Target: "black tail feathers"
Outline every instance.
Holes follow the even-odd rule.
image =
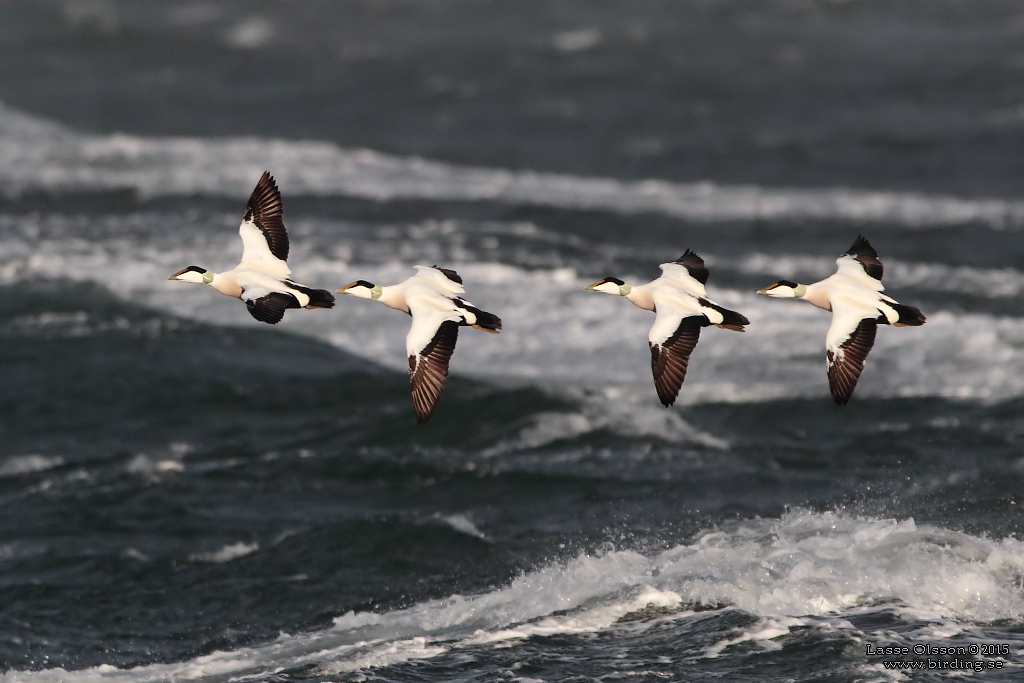
[[[306,292],[310,297],[310,302],[306,308],[332,308],[335,303],[335,298],[333,294],[327,290],[317,289],[310,289]]]
[[[926,321],[925,315],[916,307],[894,303],[889,304],[896,311],[899,316],[898,321],[893,325],[900,326],[918,326],[923,325]]]
[[[751,324],[748,319],[740,313],[724,308],[705,299],[701,299],[700,304],[708,308],[712,308],[723,316],[723,320],[719,323],[715,323],[718,327],[740,332],[744,332],[744,326]]]
[[[310,288],[293,282],[288,282],[290,287],[308,296],[310,302],[304,307],[308,309],[315,308],[333,308],[335,302],[335,298],[333,294],[327,290]]]
[[[475,317],[475,322],[470,322],[464,318],[463,325],[471,326],[478,329],[493,333],[498,333],[502,327],[502,321],[498,316],[475,307],[461,300],[457,300],[458,305]]]
[[[502,322],[499,317],[491,313],[477,309],[472,309],[477,319],[473,327],[486,331],[494,333],[498,333],[502,327]]]
[[[745,331],[743,327],[750,324],[748,319],[740,313],[720,307],[716,307],[719,312],[722,313],[724,319],[723,322],[718,324],[719,327],[736,331],[741,332]]]

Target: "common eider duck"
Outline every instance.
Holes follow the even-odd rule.
[[[286,262],[289,250],[289,240],[283,220],[283,206],[279,190],[269,172],[264,172],[249,199],[239,230],[243,245],[242,259],[238,266],[221,274],[197,266],[190,266],[172,275],[168,279],[212,286],[219,293],[244,301],[250,313],[256,320],[275,325],[282,319],[286,310],[296,308],[333,308],[335,299],[329,291],[307,287],[289,279],[291,272]]]
[[[875,341],[878,323],[900,326],[921,326],[927,319],[917,307],[900,304],[894,299],[882,293],[883,266],[871,244],[862,235],[857,237],[851,248],[837,259],[837,272],[824,280],[808,285],[782,280],[756,292],[778,298],[800,298],[818,307],[832,312],[832,321],[826,336],[826,356],[827,374],[833,400],[839,405],[844,405],[850,400],[863,369],[865,360]]]
[[[678,260],[660,265],[662,276],[646,284],[633,286],[613,277],[607,277],[586,287],[590,290],[623,296],[640,308],[656,312],[655,321],[649,332],[649,344],[654,381],[658,396],[664,406],[671,406],[675,401],[685,378],[690,356],[696,345],[702,328],[712,325],[725,329],[742,332],[749,321],[744,315],[720,306],[708,298],[705,288],[709,273],[702,259],[691,250],[687,250]]]
[[[355,281],[336,291],[352,296],[379,301],[389,307],[410,314],[412,321],[406,340],[412,398],[417,420],[421,425],[431,420],[446,384],[449,362],[455,348],[459,326],[469,326],[492,333],[498,333],[502,326],[500,318],[477,307],[459,295],[464,293],[463,281],[456,271],[444,267],[416,265],[416,275],[399,284],[383,287],[364,280]]]

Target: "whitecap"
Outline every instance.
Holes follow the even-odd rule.
[[[271,643],[227,652],[215,652],[182,662],[147,665],[125,670],[106,665],[81,671],[10,671],[0,676],[7,683],[38,681],[223,681],[311,666],[323,676],[433,657],[467,646],[512,644],[529,636],[635,629],[638,621],[624,617],[649,611],[653,619],[705,618],[708,612],[689,609],[700,605],[741,611],[757,617],[753,623],[710,645],[703,656],[720,657],[729,647],[750,641],[765,649],[779,648],[795,627],[847,631],[854,639],[944,639],[971,631],[971,639],[985,638],[978,628],[995,620],[1024,618],[1024,600],[1018,588],[1024,570],[1024,543],[1013,538],[991,539],[906,520],[860,517],[829,511],[793,510],[776,519],[750,519],[699,534],[694,540],[650,556],[627,550],[580,556],[523,574],[502,588],[472,596],[457,595],[386,613],[350,612],[336,618],[330,628],[303,634],[283,634]],[[869,612],[888,612],[921,622],[914,631],[901,635],[860,633],[846,617]]]
[[[490,540],[472,521],[465,513],[459,513],[448,515],[443,515],[439,513],[434,518],[460,533],[483,540]]]
[[[655,179],[636,181],[455,165],[416,157],[401,157],[364,149],[343,149],[330,142],[239,137],[229,138],[148,137],[124,134],[96,135],[82,133],[0,104],[0,188],[13,195],[35,190],[62,191],[133,189],[144,196],[208,194],[245,198],[262,171],[270,167],[287,194],[342,195],[380,200],[409,198],[496,202],[629,213],[651,212],[700,221],[833,219],[913,227],[978,223],[997,228],[1024,226],[1024,201],[989,198],[967,199],[953,196],[840,188],[766,188],[753,185],[731,186],[709,182],[678,183]],[[271,36],[257,18],[236,26],[229,38],[237,47],[257,47]],[[588,31],[563,35],[562,44],[578,50],[594,44],[595,34]]]
[[[14,477],[26,474],[44,471],[62,465],[64,461],[61,457],[36,454],[12,456],[0,462],[0,477]]]
[[[247,543],[241,541],[231,544],[227,544],[215,551],[204,553],[197,553],[189,556],[189,560],[193,562],[221,564],[229,562],[256,552],[259,548],[259,543]]]
[[[155,479],[161,474],[181,472],[185,470],[185,466],[179,459],[167,458],[158,458],[142,453],[133,457],[125,466],[126,471],[135,474]]]

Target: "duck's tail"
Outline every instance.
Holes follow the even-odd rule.
[[[335,302],[335,298],[333,294],[327,290],[310,288],[294,282],[289,281],[288,285],[292,288],[308,296],[310,302],[304,307],[308,309],[317,308],[333,308]]]
[[[710,308],[721,314],[723,320],[719,323],[712,323],[721,328],[741,332],[745,332],[745,326],[750,324],[748,319],[740,313],[725,308],[705,299],[700,299],[700,304],[705,307]]]
[[[496,334],[502,329],[502,322],[500,318],[493,314],[476,308],[474,311],[477,317],[477,321],[472,327],[488,332]]]
[[[457,306],[465,311],[462,324],[468,326],[488,332],[496,334],[502,329],[502,322],[499,317],[476,307],[463,299],[460,298],[455,300]]]
[[[893,324],[896,326],[922,326],[926,321],[926,316],[917,308],[912,306],[895,303],[888,304],[899,314],[899,319]]]

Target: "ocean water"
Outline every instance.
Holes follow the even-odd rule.
[[[301,681],[761,681],[1020,680],[1024,673],[1024,303],[1024,201],[1019,145],[1024,141],[1024,16],[1015,2],[742,1],[601,3],[561,1],[146,2],[7,0],[0,4],[0,544],[0,682]],[[447,391],[430,425],[414,422],[403,342],[409,319],[377,304],[341,297],[333,310],[293,311],[275,328],[255,322],[239,303],[165,278],[188,264],[227,270],[239,256],[238,224],[249,189],[266,168],[282,188],[295,279],[330,290],[360,278],[387,285],[410,276],[415,263],[457,268],[474,303],[504,319],[501,335],[461,334]],[[888,294],[927,313],[923,328],[882,328],[851,404],[831,403],[824,368],[825,311],[753,294],[777,279],[821,279],[860,232],[879,250]],[[751,319],[745,335],[712,328],[702,334],[676,407],[663,409],[652,386],[646,337],[651,314],[583,287],[608,274],[641,283],[689,247],[707,260],[710,297]],[[993,668],[900,670],[870,647],[968,647],[958,660]]]

